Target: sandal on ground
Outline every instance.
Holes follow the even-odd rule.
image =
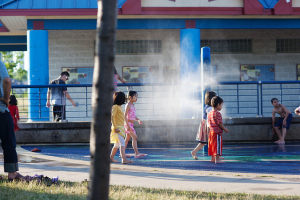
[[[138,155],[137,155],[133,158],[140,158],[146,156],[148,154],[140,154]]]
[[[40,152],[42,150],[35,148],[30,151],[32,152]]]
[[[10,181],[17,180],[24,180],[24,176],[20,175],[22,174],[16,173],[18,174],[14,177],[16,178],[11,179],[7,179]]]

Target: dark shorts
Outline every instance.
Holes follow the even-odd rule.
[[[288,118],[286,120],[286,126],[284,126],[282,125],[284,118],[279,119],[275,125],[275,127],[280,127],[281,128],[282,127],[287,129],[288,130],[289,130],[291,122],[292,122],[292,118],[293,118],[292,114],[289,114]]]

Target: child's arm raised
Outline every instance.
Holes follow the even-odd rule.
[[[124,81],[118,73],[117,75],[117,79],[121,81],[123,83],[127,83],[127,81]]]
[[[116,133],[119,132],[121,131],[117,128],[116,120],[116,117],[118,110],[117,106],[113,106],[112,110],[111,114],[112,112],[111,117],[111,119],[113,127],[115,128],[115,131]]]
[[[130,131],[131,131],[131,129],[129,125],[127,116],[129,111],[131,108],[131,107],[128,103],[125,110],[125,115],[124,113],[125,117],[124,115],[126,126],[127,124],[127,130]]]

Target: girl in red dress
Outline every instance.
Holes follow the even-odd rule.
[[[17,121],[20,120],[19,113],[17,105],[17,101],[15,96],[13,95],[10,96],[9,106],[8,108],[12,117],[14,124],[14,131],[15,131],[19,130],[18,123]]]

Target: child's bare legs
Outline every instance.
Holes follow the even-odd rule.
[[[282,133],[281,138],[280,136],[278,141],[275,142],[278,144],[285,144],[286,129],[287,128],[282,127]],[[280,132],[278,128],[276,126],[275,129],[278,135],[279,132],[280,135]],[[278,132],[277,131],[278,129]]]
[[[191,151],[191,153],[194,159],[197,160],[198,159],[196,155],[199,150],[202,149],[205,144],[206,143],[199,143],[193,151]]]
[[[122,160],[122,164],[128,164],[134,162],[127,159],[126,158],[125,150],[125,146],[121,146],[120,148],[120,152]]]
[[[118,150],[118,148],[113,147],[111,153],[110,158],[111,162],[116,162],[117,164],[118,161],[114,159],[114,157],[116,153]]]
[[[215,163],[213,162],[215,162],[215,157],[212,157],[211,162]],[[220,156],[219,155],[219,160],[223,160],[225,158]]]
[[[136,133],[135,133],[131,131],[129,134],[131,135],[132,139],[132,146],[135,152],[136,157],[138,155],[140,155],[139,150],[138,152],[137,141],[137,137]]]
[[[220,160],[220,155],[217,154],[215,157],[215,163],[223,163],[225,162]]]

